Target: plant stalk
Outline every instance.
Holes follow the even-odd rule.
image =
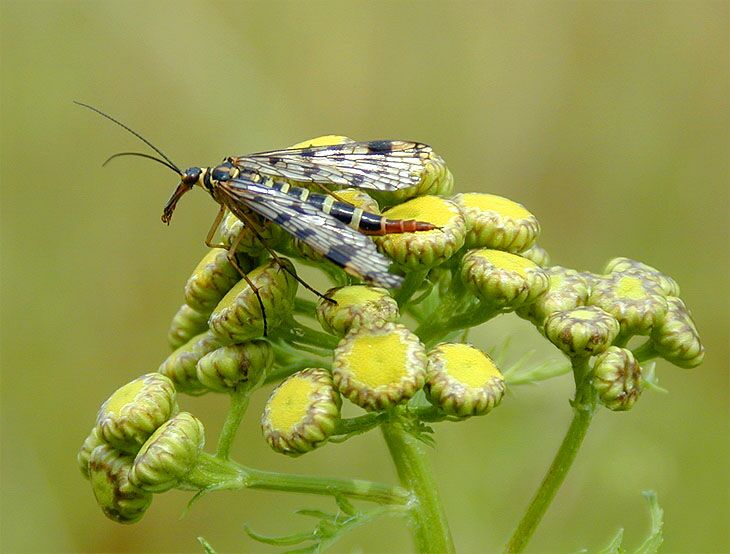
[[[412,493],[413,499],[410,506],[413,536],[418,554],[449,554],[455,552],[447,520],[438,496],[437,488],[426,459],[424,445],[394,422],[382,424],[381,428],[398,473],[401,485]]]

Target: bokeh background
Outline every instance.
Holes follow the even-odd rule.
[[[544,226],[541,241],[559,264],[598,271],[609,258],[623,254],[658,267],[678,279],[709,350],[704,366],[686,371],[660,362],[657,373],[670,394],[647,393],[631,413],[600,413],[565,484],[530,545],[530,552],[571,552],[602,547],[619,527],[625,527],[628,546],[637,546],[649,527],[641,490],[656,489],[666,514],[665,552],[725,552],[729,551],[728,296],[729,98],[729,2],[194,2],[4,2],[0,3],[2,175],[2,503],[0,549],[5,552],[200,552],[194,537],[204,535],[220,552],[274,552],[244,536],[244,523],[265,534],[307,529],[310,520],[292,514],[299,507],[333,507],[326,499],[260,491],[208,495],[181,519],[189,494],[173,492],[156,497],[144,519],[134,527],[116,525],[102,516],[75,464],[76,451],[92,425],[98,405],[118,386],[156,367],[167,354],[166,328],[182,299],[182,285],[204,250],[203,239],[216,208],[200,191],[184,199],[169,229],[159,222],[161,210],[177,179],[158,165],[128,158],[101,169],[100,162],[113,152],[144,148],[120,129],[71,103],[74,98],[98,105],[140,130],[182,166],[214,163],[224,156],[280,147],[320,134],[343,134],[358,138],[410,138],[431,143],[450,165],[460,191],[490,191],[524,203]],[[539,386],[514,388],[501,407],[486,418],[438,426],[431,458],[459,552],[495,552],[505,543],[555,451],[570,418],[571,379],[567,375]],[[237,460],[270,469],[394,481],[395,476],[380,435],[374,433],[291,460],[270,452],[261,438],[256,419],[267,393],[258,393],[235,447]],[[358,530],[332,549],[336,552],[408,552],[410,537],[400,521],[388,520]],[[516,354],[536,348],[554,358],[533,329],[516,317],[506,317],[475,332],[474,341],[485,349],[512,334]],[[226,400],[212,396],[182,402],[205,422],[212,444],[224,415]]]

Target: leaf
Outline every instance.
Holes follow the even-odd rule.
[[[626,552],[622,545],[624,532],[624,528],[620,528],[617,532],[613,539],[611,541],[604,549],[600,550],[598,554],[625,554]]]
[[[206,554],[217,554],[217,553],[213,547],[208,543],[204,537],[200,536],[198,537],[197,538],[198,542],[202,545],[203,549]]]
[[[663,510],[658,504],[656,492],[648,490],[641,493],[648,501],[651,519],[651,529],[650,534],[641,546],[636,550],[636,554],[654,554],[658,552],[660,547],[663,542]]]

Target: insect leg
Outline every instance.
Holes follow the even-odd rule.
[[[351,204],[351,203],[338,196],[338,195],[323,183],[314,182],[313,184],[318,187],[327,194],[331,196],[336,200],[347,204]]]
[[[243,227],[235,239],[231,242],[230,246],[224,244],[220,244],[213,243],[213,239],[226,211],[225,207],[221,206],[211,227],[204,243],[211,248],[222,248],[227,250],[227,257],[232,266],[236,269],[249,286],[254,293],[256,297],[261,310],[263,322],[263,336],[266,337],[268,333],[266,314],[263,302],[258,289],[250,279],[244,270],[240,266],[236,254],[238,246],[245,235],[246,227]]]
[[[308,290],[310,291],[320,298],[336,305],[336,301],[324,295],[312,287],[302,279],[293,271],[286,266],[276,252],[267,245],[261,234],[256,222],[249,217],[242,213],[239,217],[242,216],[243,218],[244,225],[252,231],[262,245],[277,262],[281,268],[288,273]]]

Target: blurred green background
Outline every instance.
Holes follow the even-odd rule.
[[[267,534],[304,530],[311,522],[291,513],[299,507],[333,507],[329,500],[262,491],[208,495],[181,519],[189,494],[173,492],[158,496],[140,524],[127,528],[103,518],[76,466],[75,452],[91,427],[99,404],[118,386],[156,367],[167,353],[166,326],[182,300],[182,285],[204,251],[203,238],[217,208],[199,191],[184,199],[169,229],[160,223],[161,208],[177,181],[168,171],[147,161],[126,159],[102,169],[99,164],[111,153],[144,148],[119,128],[71,104],[73,98],[97,105],[144,133],[182,166],[214,163],[224,156],[278,147],[331,132],[359,138],[408,138],[430,143],[448,161],[460,191],[490,191],[524,203],[543,223],[542,243],[558,264],[598,271],[609,258],[622,254],[652,264],[678,279],[708,348],[706,363],[697,370],[682,370],[661,362],[657,373],[670,394],[647,393],[631,413],[599,415],[568,479],[531,543],[530,552],[596,551],[623,525],[629,545],[637,545],[649,527],[641,490],[654,488],[666,513],[665,552],[728,552],[729,540],[728,282],[729,114],[728,2],[497,2],[475,3],[381,2],[234,3],[218,2],[0,2],[2,146],[2,479],[1,550],[5,552],[200,552],[194,537],[202,534],[220,551],[273,552],[243,535],[244,522]],[[495,552],[505,543],[555,451],[569,420],[569,376],[538,386],[516,388],[490,417],[438,426],[432,461],[459,552]],[[394,481],[395,475],[377,432],[291,460],[269,451],[256,422],[266,393],[256,396],[234,452],[239,461],[270,469]],[[410,537],[400,521],[387,521],[358,530],[334,548],[335,552],[408,552]],[[474,343],[486,348],[513,334],[516,353],[535,348],[557,357],[524,321],[508,316],[474,333]],[[224,415],[226,400],[212,396],[182,402],[205,422],[212,444]]]

